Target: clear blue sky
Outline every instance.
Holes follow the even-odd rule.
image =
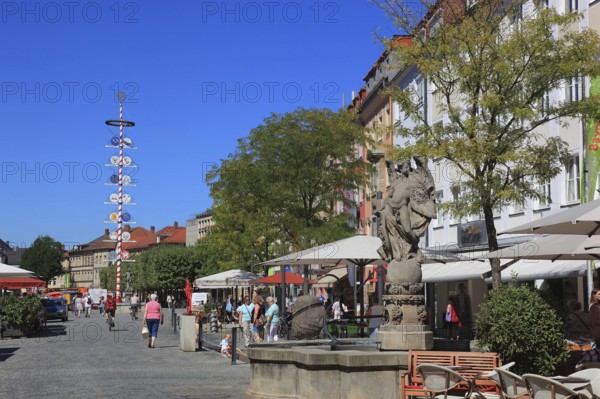
[[[341,107],[343,92],[348,104],[352,90],[362,87],[362,79],[384,49],[373,32],[389,37],[394,31],[384,14],[367,0],[299,1],[108,1],[73,2],[9,1],[0,3],[0,239],[27,247],[38,235],[47,234],[69,246],[92,240],[114,226],[104,222],[116,207],[103,204],[116,189],[105,185],[113,171],[105,165],[116,151],[104,147],[118,131],[109,129],[103,121],[118,118],[118,104],[114,98],[118,89],[129,93],[125,105],[125,118],[136,122],[136,127],[125,130],[139,148],[127,153],[138,166],[134,177],[140,184],[127,190],[138,205],[127,208],[139,226],[160,228],[177,221],[181,224],[213,204],[202,176],[207,169],[236,150],[237,139],[245,136],[272,112],[283,113],[301,107]]]

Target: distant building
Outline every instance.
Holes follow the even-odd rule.
[[[186,227],[180,227],[176,220],[172,226],[167,226],[163,228],[156,232],[157,238],[156,244],[165,244],[180,245],[185,246],[187,241],[186,232]]]
[[[197,214],[195,218],[187,220],[186,225],[186,246],[190,246],[194,245],[197,241],[205,237],[213,226],[215,225],[212,215],[212,210],[209,209],[202,213]]]

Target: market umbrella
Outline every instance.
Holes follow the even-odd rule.
[[[553,234],[521,243],[492,252],[486,255],[489,258],[519,259],[556,260],[596,260],[600,259],[600,236],[570,235]]]
[[[10,278],[0,277],[0,288],[10,289],[33,288],[42,287],[46,287],[46,282],[32,277],[22,277],[16,278],[12,277]]]
[[[586,235],[590,237],[593,235],[600,235],[600,199],[572,207],[568,209],[545,216],[539,219],[507,230],[499,234],[570,234]]]
[[[0,263],[0,277],[33,277],[37,276],[33,272],[17,267]]]
[[[256,280],[255,283],[268,285],[269,284],[282,284],[282,274],[283,273],[279,272],[272,275]],[[299,285],[304,283],[304,279],[302,276],[289,272],[285,272],[285,284],[295,284]],[[311,280],[308,284],[314,284]]]

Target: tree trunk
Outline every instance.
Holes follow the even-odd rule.
[[[498,250],[498,246],[497,233],[494,222],[493,210],[491,206],[487,205],[483,205],[483,209],[486,226],[488,241],[488,248],[490,252]],[[493,290],[498,290],[501,285],[501,266],[500,259],[489,259],[492,273],[492,286]]]

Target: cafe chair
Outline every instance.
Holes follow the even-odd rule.
[[[538,375],[532,374],[524,374],[522,378],[523,378],[532,399],[590,399],[592,395],[587,391],[576,391],[556,380]]]
[[[457,372],[447,367],[431,364],[422,364],[417,367],[417,373],[421,374],[423,383],[424,390],[428,398],[443,399],[462,399],[469,398],[472,392],[470,381],[465,378]],[[466,387],[467,389],[461,392],[458,387],[462,388]]]
[[[522,377],[507,370],[502,368],[497,368],[493,370],[497,375],[497,382],[501,389],[502,393],[502,397],[506,399],[517,399],[528,396],[529,394],[526,384]]]

